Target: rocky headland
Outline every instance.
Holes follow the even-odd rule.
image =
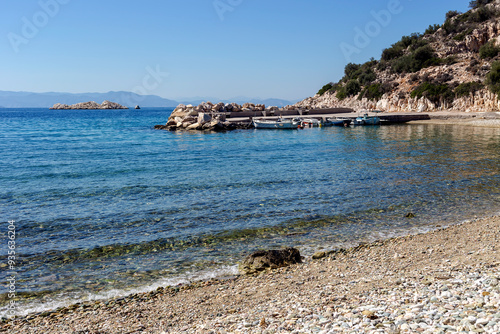
[[[454,11],[447,12],[444,24],[431,26],[422,34],[417,33],[407,36],[383,51],[380,60],[372,60],[363,64],[348,64],[345,68],[345,75],[340,81],[328,83],[315,95],[297,103],[296,107],[309,109],[318,108],[348,107],[357,110],[378,110],[390,112],[429,112],[445,110],[463,112],[487,112],[500,110],[500,101],[498,97],[500,82],[500,0],[471,1],[472,9],[464,14]]]
[[[90,110],[113,109],[128,109],[128,108],[117,103],[105,100],[101,105],[93,101],[81,103],[70,105],[58,103],[49,109],[56,110]]]

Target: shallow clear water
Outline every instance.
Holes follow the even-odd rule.
[[[293,245],[307,255],[321,248],[328,249],[423,230],[473,217],[498,213],[500,205],[500,129],[471,127],[427,125],[308,129],[297,131],[244,130],[225,133],[175,133],[153,130],[152,125],[165,123],[171,109],[148,109],[124,111],[51,111],[43,109],[0,110],[0,210],[2,225],[0,250],[2,271],[0,281],[5,282],[10,272],[6,266],[8,220],[15,220],[18,259],[16,266],[17,314],[43,309],[82,299],[124,294],[128,291],[146,290],[160,284],[174,284],[180,280],[233,271],[236,262],[252,250]],[[9,302],[6,291],[1,292],[0,306]],[[404,218],[409,211],[416,215],[414,219]]]

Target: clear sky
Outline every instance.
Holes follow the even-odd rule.
[[[343,75],[344,66],[349,62],[362,63],[373,57],[379,60],[382,49],[399,40],[401,36],[423,31],[431,24],[442,24],[447,10],[468,11],[469,0],[258,0],[9,0],[0,0],[0,90],[44,92],[102,92],[123,90],[157,95],[173,99],[188,97],[216,97],[224,99],[239,96],[298,100],[315,94],[321,86],[331,81],[338,81]]]

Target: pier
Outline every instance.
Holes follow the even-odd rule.
[[[357,112],[351,109],[343,108],[332,108],[330,109],[294,110],[278,111],[273,113],[259,112],[234,113],[226,114],[227,121],[234,122],[251,122],[251,118],[268,119],[277,119],[280,115],[284,118],[291,118],[296,117],[321,119],[332,118],[337,118],[354,119],[363,115],[367,111],[361,111]],[[371,116],[377,116],[381,119],[382,123],[399,124],[415,121],[438,120],[451,120],[500,119],[500,112],[460,112],[438,111],[436,112],[423,113],[415,112],[367,112]]]

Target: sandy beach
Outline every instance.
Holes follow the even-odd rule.
[[[477,219],[442,229],[438,224],[435,230],[427,233],[396,238],[333,252],[320,259],[306,258],[304,263],[282,268],[252,277],[239,276],[195,283],[188,286],[166,287],[150,293],[133,295],[126,298],[73,306],[4,323],[0,327],[1,331],[11,333],[249,333],[422,333],[475,332],[496,333],[500,332],[500,257],[499,252],[500,216]]]

